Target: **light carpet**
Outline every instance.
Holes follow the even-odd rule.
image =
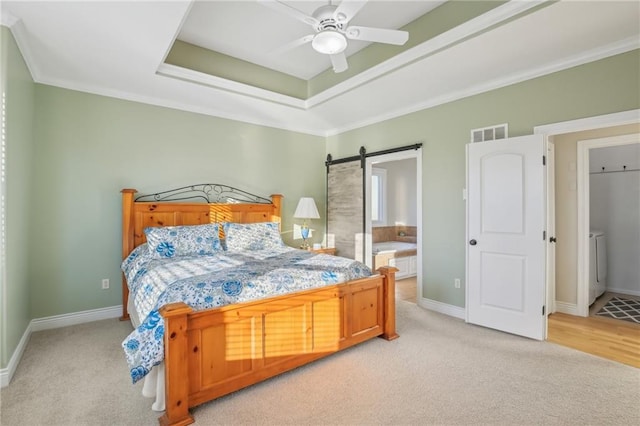
[[[391,342],[375,339],[311,364],[195,408],[191,411],[198,425],[465,425],[490,424],[503,425],[576,424],[619,425],[640,424],[640,370],[550,343],[535,341],[467,324],[460,320],[422,309],[409,302],[397,302],[397,326],[400,338]],[[131,330],[130,325],[114,319],[34,333],[11,384],[1,391],[1,425],[156,425],[158,414],[150,411],[151,401],[141,395],[141,385],[131,385],[120,343]]]

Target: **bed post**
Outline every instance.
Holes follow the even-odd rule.
[[[384,278],[384,330],[382,337],[388,340],[394,340],[400,336],[396,333],[395,322],[396,317],[395,312],[395,274],[398,270],[397,268],[390,266],[383,266],[377,270]]]
[[[193,309],[184,303],[180,302],[166,305],[159,310],[165,322],[164,344],[165,350],[164,360],[165,364],[165,414],[159,418],[160,425],[187,425],[195,422],[189,412],[189,389],[188,338],[187,330],[188,324],[188,315]]]
[[[274,211],[271,220],[272,221],[281,223],[281,208],[283,195],[279,194],[272,194],[270,197],[274,206]]]
[[[138,191],[134,189],[121,189],[122,197],[122,261],[126,258],[134,248],[133,207],[134,199],[134,195]],[[129,320],[129,314],[127,309],[129,292],[124,273],[122,273],[122,315],[120,320]]]

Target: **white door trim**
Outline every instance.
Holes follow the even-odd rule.
[[[640,109],[635,109],[616,113],[608,114],[580,119],[548,124],[534,127],[534,134],[544,134],[548,142],[552,142],[553,136],[563,134],[631,124],[640,124]],[[578,256],[576,268],[577,268],[578,284],[580,283],[580,277],[588,276],[588,238],[580,245],[580,229],[579,227]],[[588,311],[588,284],[586,280],[584,284],[586,296],[581,295],[580,285],[577,286],[577,298],[576,315],[587,316],[583,313]],[[578,207],[577,218],[578,216],[578,227],[581,223],[589,223],[581,216],[585,213]],[[581,301],[583,297],[587,297],[586,306],[582,307]],[[568,305],[564,302],[559,302],[556,300],[554,305]],[[547,199],[548,203],[555,203],[555,199]],[[580,185],[580,176],[578,172],[578,185]],[[579,254],[586,252],[586,262],[585,257]],[[571,306],[567,306],[565,310],[573,308]],[[548,184],[555,185],[555,181]],[[547,289],[548,292],[556,289]],[[546,176],[552,179],[554,176]],[[577,193],[580,194],[580,186]],[[555,262],[555,258],[550,261]],[[552,267],[555,269],[555,263]]]
[[[546,145],[545,147],[547,155],[546,180],[546,214],[547,234],[546,245],[547,243],[546,258],[546,315],[556,312],[556,300],[555,296],[556,292],[555,271],[555,243],[550,239],[556,237],[555,225],[555,145],[545,138]]]
[[[543,134],[549,137],[556,135],[596,129],[607,127],[618,126],[628,124],[640,123],[640,109],[636,109],[627,111],[567,121],[538,126],[534,127],[534,134]]]
[[[416,300],[418,305],[424,307],[422,295],[422,220],[422,149],[414,149],[387,154],[379,155],[373,157],[366,157],[367,183],[371,178],[371,170],[374,163],[381,163],[416,158],[416,206],[417,210],[416,214],[417,224],[417,253]],[[366,208],[365,220],[367,232],[366,255],[368,259],[372,258],[371,212],[368,202]],[[367,199],[371,200],[371,186],[367,184]]]

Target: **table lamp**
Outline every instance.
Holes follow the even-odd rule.
[[[307,250],[309,249],[309,245],[307,239],[309,236],[309,227],[306,220],[316,219],[320,218],[314,199],[310,197],[301,197],[294,213],[294,218],[303,219],[303,224],[301,227],[301,235],[303,239],[303,244],[300,248]]]

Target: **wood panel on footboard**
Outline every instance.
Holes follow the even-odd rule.
[[[186,425],[194,421],[189,412],[190,408],[290,370],[377,336],[392,340],[398,337],[395,328],[395,267],[384,267],[379,270],[380,274],[346,283],[238,305],[232,305],[212,310],[193,312],[187,305],[180,303],[165,306],[160,311],[165,320],[165,366],[166,410],[159,422],[164,425]]]

